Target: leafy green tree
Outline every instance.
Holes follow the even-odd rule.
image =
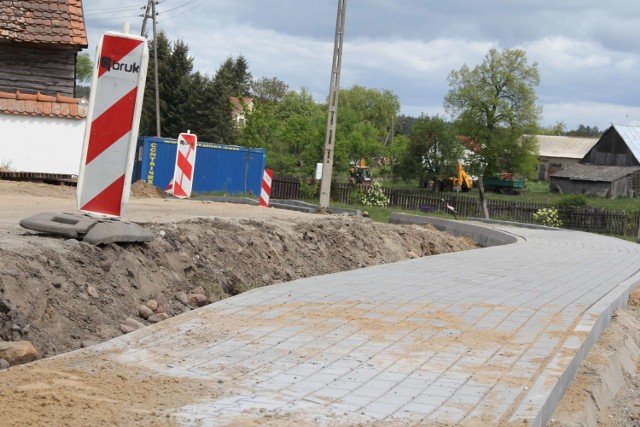
[[[326,116],[321,106],[316,103],[305,88],[299,92],[289,91],[279,103],[257,101],[253,112],[248,118],[246,126],[242,130],[240,144],[252,147],[261,147],[267,149],[267,166],[282,174],[311,174],[315,168],[315,164],[322,161],[324,137],[324,125],[326,121]]]
[[[535,149],[528,145],[520,145],[519,140],[521,135],[535,133],[541,109],[536,103],[535,87],[539,84],[539,74],[536,62],[529,65],[525,51],[517,49],[506,49],[501,52],[492,48],[487,54],[482,64],[471,70],[466,64],[459,70],[450,72],[449,79],[450,90],[445,98],[444,105],[447,112],[455,118],[460,134],[470,137],[478,143],[483,160],[484,174],[491,175],[504,171],[526,173],[536,156]]]
[[[541,127],[537,133],[538,135],[542,135],[559,136],[565,135],[566,131],[566,125],[563,121],[559,121],[554,124],[547,127]]]
[[[89,83],[92,77],[93,69],[93,63],[88,53],[79,53],[76,57],[76,80],[80,83]]]
[[[266,76],[251,82],[251,91],[253,96],[262,102],[274,102],[276,103],[282,100],[289,91],[287,84],[275,77],[267,78]]]
[[[356,86],[341,91],[339,100],[340,106],[337,120],[336,143],[334,157],[334,165],[337,170],[347,170],[349,161],[356,161],[363,157],[368,163],[375,163],[386,164],[388,159],[384,159],[390,139],[400,106],[397,96],[390,91],[366,88],[361,86]]]
[[[590,137],[599,138],[604,133],[596,126],[592,127],[581,124],[577,129],[566,132],[566,136],[585,137]]]
[[[405,151],[398,167],[398,174],[405,180],[417,179],[423,184],[429,181],[436,181],[440,178],[447,178],[454,172],[455,166],[460,160],[463,154],[463,146],[454,136],[452,126],[439,116],[430,117],[423,114],[414,122]]]
[[[93,63],[88,53],[81,53],[76,56],[76,80],[75,97],[88,97],[90,92],[89,84],[91,80],[93,72]]]

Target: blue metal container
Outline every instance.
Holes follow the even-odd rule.
[[[260,195],[262,178],[266,162],[266,150],[203,142],[198,142],[192,191],[195,193],[222,192],[229,194],[247,194]],[[133,173],[133,182],[141,180],[165,190],[173,178],[177,152],[176,145],[178,140],[170,138],[140,137],[138,141]]]

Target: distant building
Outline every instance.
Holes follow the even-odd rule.
[[[544,181],[548,181],[550,176],[572,165],[579,163],[584,157],[594,146],[598,142],[597,138],[537,135],[535,136],[537,144],[539,156],[538,173],[538,180]]]
[[[550,189],[565,193],[597,195],[598,196],[611,198],[640,196],[640,127],[614,125],[607,130],[598,141],[585,155],[579,163],[557,172],[550,177]]]
[[[232,118],[235,123],[237,127],[243,127],[246,123],[246,119],[248,114],[252,112],[254,108],[253,98],[249,97],[240,98],[236,97],[230,97],[229,99],[232,105]]]

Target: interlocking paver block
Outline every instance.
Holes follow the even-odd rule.
[[[205,398],[194,391],[192,404],[179,407],[166,406],[165,411],[186,424],[227,425],[240,418],[257,421],[266,415],[295,424],[353,425],[357,424],[426,425],[439,422],[466,425],[491,425],[509,423],[543,426],[556,404],[550,390],[563,391],[586,349],[595,341],[609,319],[600,316],[623,303],[621,295],[640,281],[640,245],[606,237],[567,231],[518,228],[507,225],[490,225],[493,241],[500,241],[498,230],[519,238],[516,243],[460,253],[435,256],[279,284],[233,297],[81,352],[60,356],[76,369],[95,370],[90,361],[72,362],[88,352],[180,381],[193,379],[224,379],[225,391],[219,398]]]

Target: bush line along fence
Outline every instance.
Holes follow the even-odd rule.
[[[526,223],[534,223],[533,214],[541,208],[553,208],[557,209],[564,228],[604,234],[637,237],[640,220],[640,212],[629,212],[622,210],[603,209],[586,206],[563,206],[515,201],[499,200],[487,200],[489,214],[492,219],[505,220]],[[446,212],[444,205],[443,198],[455,207],[459,215],[465,217],[482,217],[483,215],[478,197],[465,195],[457,193],[435,193],[383,187],[383,191],[390,201],[389,206],[408,211],[412,210],[428,212]],[[275,199],[302,199],[299,187],[299,177],[277,176],[273,180],[271,197]],[[331,191],[332,201],[340,203],[352,203],[351,194],[356,188],[347,183],[333,183]]]

